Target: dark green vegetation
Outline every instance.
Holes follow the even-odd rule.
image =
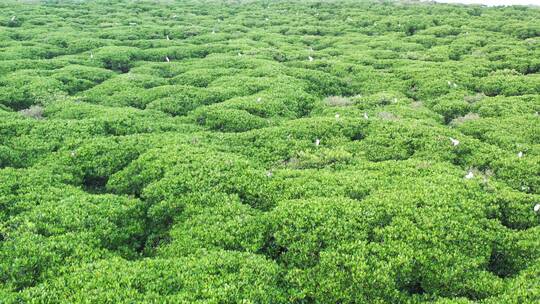
[[[540,10],[522,7],[490,8],[441,5],[339,2],[204,2],[104,1],[80,4],[45,0],[46,5],[11,3],[0,4],[0,303],[365,303],[540,303],[540,213],[533,210],[540,198]]]

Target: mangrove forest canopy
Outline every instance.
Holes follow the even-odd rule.
[[[412,1],[117,1],[9,1],[0,3],[0,303],[404,303],[471,304],[540,303],[540,9],[526,6],[492,7],[424,3]]]

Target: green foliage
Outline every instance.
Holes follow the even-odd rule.
[[[139,53],[139,49],[132,47],[108,46],[97,49],[95,55],[96,60],[101,61],[105,68],[126,73],[133,66],[133,62],[137,57]]]
[[[408,1],[133,1],[129,0],[62,1],[7,1],[0,1],[0,145],[0,303],[396,303],[483,304],[540,302],[540,115],[540,50],[538,46],[540,11],[532,7],[498,7],[454,5]]]
[[[341,242],[367,238],[367,227],[369,223],[361,216],[362,208],[357,208],[358,202],[350,200],[337,198],[332,200],[328,199],[300,201],[283,201],[271,212],[269,221],[273,224],[271,230],[273,231],[270,251],[278,255],[279,261],[291,268],[306,268],[316,263],[320,252],[325,249],[334,247]],[[344,217],[350,220],[343,221]]]
[[[485,94],[489,96],[501,95],[510,96],[530,94],[538,94],[540,91],[540,78],[536,75],[529,75],[527,76],[503,73],[492,75],[481,80],[478,86],[478,89]]]
[[[0,79],[0,103],[15,110],[19,110],[27,108],[33,105],[39,104],[44,105],[56,99],[62,98],[64,87],[63,82],[51,78],[34,75],[26,75],[22,73],[15,73],[17,74],[6,75]]]
[[[222,101],[222,91],[219,89],[201,89],[197,87],[178,85],[173,85],[169,86],[159,86],[146,91],[143,98],[147,109],[152,109],[161,111],[173,115],[184,115],[193,110],[201,106],[216,103]]]
[[[280,271],[276,264],[260,256],[226,251],[205,252],[177,259],[149,259],[132,262],[119,259],[110,259],[90,264],[74,269],[69,273],[52,281],[31,289],[20,296],[21,300],[30,300],[40,302],[96,302],[127,303],[131,301],[150,302],[158,301],[188,303],[226,302],[230,303],[245,302],[262,303],[270,302],[285,303],[284,293],[280,289]]]
[[[262,118],[252,114],[245,110],[229,109],[224,108],[221,106],[216,106],[214,107],[208,107],[197,110],[194,114],[196,122],[200,125],[207,127],[212,130],[228,132],[241,132],[264,127],[268,125],[268,121]]]
[[[32,286],[35,282],[52,275],[56,270],[68,264],[94,260],[108,255],[106,249],[128,256],[132,256],[136,254],[133,249],[139,246],[137,239],[141,237],[142,229],[140,221],[141,215],[137,205],[137,201],[110,196],[79,197],[75,196],[58,201],[54,201],[39,205],[28,212],[24,212],[9,220],[3,229],[2,260],[1,268],[4,275],[1,280],[17,289],[28,286]],[[19,259],[21,253],[25,253],[30,259]]]
[[[160,256],[171,257],[193,254],[202,249],[218,249],[257,252],[263,247],[265,227],[260,218],[259,212],[247,205],[241,203],[237,197],[218,196],[224,201],[218,201],[213,207],[208,200],[194,204],[190,201],[185,209],[175,220],[176,224],[170,230],[170,243],[160,249]],[[174,215],[171,209],[167,209],[162,214]],[[163,203],[158,210],[163,210]],[[159,208],[152,208],[153,213]]]
[[[142,155],[123,170],[113,175],[107,184],[107,188],[118,193],[142,194],[148,201],[157,202],[164,200],[173,200],[180,195],[195,192],[221,192],[239,195],[242,200],[255,207],[268,208],[270,193],[266,193],[265,189],[266,179],[264,172],[255,165],[239,156],[232,153],[222,153],[200,148],[194,148],[186,145],[174,146],[169,145],[163,148],[150,150]]]
[[[110,71],[102,69],[84,66],[70,65],[58,70],[54,72],[53,77],[56,79],[61,81],[64,85],[65,90],[70,94],[72,94],[86,90],[112,77],[113,73]]]

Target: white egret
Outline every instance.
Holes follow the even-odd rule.
[[[474,176],[473,172],[471,171],[469,171],[465,177],[465,179],[472,179]]]
[[[520,152],[518,152],[517,156],[519,157],[517,158],[522,158],[523,157],[523,153],[521,150]]]
[[[451,137],[449,138],[452,143],[453,146],[456,146],[460,144],[460,141]]]
[[[320,145],[320,139],[317,138],[315,142],[315,145],[318,146]]]
[[[165,58],[167,62],[170,62],[170,60],[168,56],[165,57]]]
[[[363,116],[366,120],[367,119],[369,118],[367,113],[365,112],[364,112]]]
[[[310,56],[308,56],[308,59],[311,63],[314,59],[314,58]]]
[[[536,204],[533,209],[535,213],[536,212],[539,212],[540,210],[540,204]]]

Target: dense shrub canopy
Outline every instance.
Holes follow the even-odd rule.
[[[540,303],[540,12],[539,8],[465,6],[402,1],[245,1],[199,0],[179,1],[119,0],[19,1],[0,2],[0,303]]]

